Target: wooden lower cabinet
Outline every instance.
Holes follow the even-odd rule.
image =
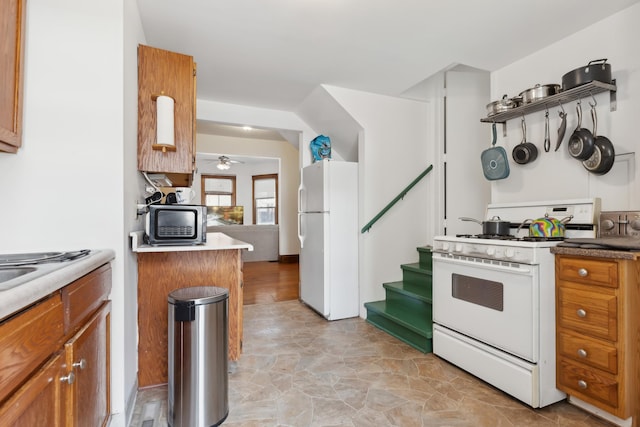
[[[556,255],[556,314],[557,322],[556,345],[557,387],[568,394],[622,420],[632,418],[632,426],[640,426],[640,261],[633,259],[620,259]]]
[[[106,426],[110,416],[109,385],[110,373],[109,347],[108,349],[110,330],[110,302],[105,302],[86,324],[72,339],[65,343],[65,361],[67,367],[71,367],[75,375],[75,379],[68,389],[66,415],[67,413],[67,426]]]
[[[229,360],[238,360],[242,349],[242,320],[243,316],[242,263],[241,249],[207,250],[156,252],[138,252],[138,259],[138,387],[147,387],[168,383],[168,294],[177,289],[198,286],[214,286],[228,289]]]
[[[34,426],[95,427],[106,426],[110,418],[110,366],[109,359],[111,302],[107,300],[111,286],[111,268],[106,264],[63,288],[46,299],[29,307],[0,323],[0,426]],[[72,295],[93,295],[90,299],[79,298]],[[97,307],[89,311],[86,307]],[[16,365],[20,369],[10,369]]]
[[[33,374],[25,384],[14,393],[10,397],[0,408],[0,419],[3,426],[29,427],[40,426],[60,427],[65,426],[65,405],[61,404],[65,399],[66,384],[62,380],[65,370],[63,352],[58,352],[44,366]]]

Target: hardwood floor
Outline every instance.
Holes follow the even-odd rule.
[[[269,303],[292,300],[297,300],[299,297],[299,263],[290,263],[268,262],[258,261],[260,262],[246,262],[243,264],[244,298],[244,305],[248,305]]]

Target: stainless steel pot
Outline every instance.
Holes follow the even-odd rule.
[[[535,87],[525,90],[518,95],[522,98],[522,103],[526,104],[541,100],[549,96],[554,95],[560,92],[561,88],[559,84],[546,84],[544,85],[536,84]]]
[[[492,116],[499,113],[507,111],[520,106],[521,102],[521,98],[508,98],[508,95],[505,94],[501,100],[495,101],[490,103],[486,105],[487,111],[487,117]]]
[[[510,228],[510,222],[501,220],[498,216],[494,216],[491,220],[481,221],[473,218],[465,217],[458,218],[463,221],[469,221],[479,223],[482,227],[482,234],[487,235],[508,235]]]

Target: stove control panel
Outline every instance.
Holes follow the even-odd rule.
[[[640,238],[640,211],[604,211],[600,213],[599,226],[599,231],[600,237],[636,237]]]

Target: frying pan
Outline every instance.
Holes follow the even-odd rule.
[[[595,138],[594,145],[594,150],[592,155],[588,159],[583,161],[583,166],[590,172],[597,175],[603,175],[610,171],[613,165],[615,158],[615,151],[612,142],[607,137],[601,136],[596,136],[597,128],[597,116],[595,112],[595,108],[593,108],[593,126],[593,134]]]
[[[568,150],[571,156],[580,160],[586,160],[591,156],[594,150],[594,138],[592,133],[588,129],[582,128],[582,114],[581,101],[578,101],[576,107],[578,122],[577,126],[569,140],[568,146]],[[595,112],[595,104],[591,104],[591,110],[592,120],[594,120]]]
[[[496,127],[496,123],[492,123],[492,147],[485,150],[481,153],[481,161],[484,175],[487,180],[498,180],[503,179],[509,176],[510,171],[506,152],[504,148],[495,146],[497,137]]]
[[[519,164],[526,164],[532,162],[537,158],[538,152],[537,148],[534,144],[530,142],[526,142],[526,125],[525,120],[523,115],[521,124],[523,135],[522,142],[514,147],[512,152],[512,156],[515,162]]]

